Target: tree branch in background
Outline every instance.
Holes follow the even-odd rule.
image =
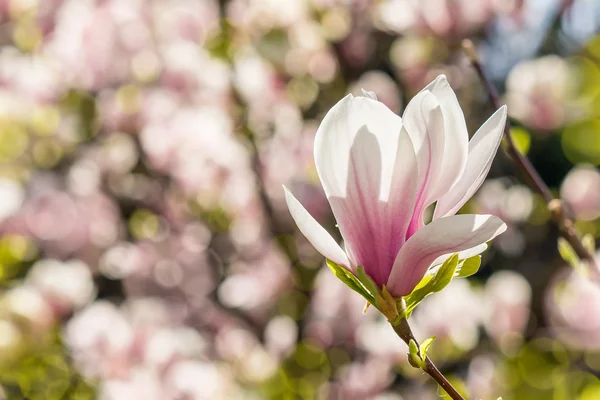
[[[540,176],[535,168],[527,157],[518,151],[510,134],[511,124],[508,118],[504,130],[504,139],[506,144],[507,152],[522,171],[530,187],[541,195],[546,203],[551,215],[552,220],[559,229],[561,234],[568,242],[577,254],[579,258],[587,263],[592,271],[592,276],[594,280],[600,282],[600,273],[593,254],[584,245],[581,238],[575,230],[573,222],[565,213],[560,199],[554,198],[549,189]],[[486,90],[489,102],[495,110],[500,107],[500,101],[498,93],[487,77],[474,46],[471,40],[465,39],[463,42],[463,48]]]

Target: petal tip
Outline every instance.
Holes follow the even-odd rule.
[[[284,185],[282,185],[282,186],[284,190],[284,196],[287,206],[288,204],[288,209],[290,209],[290,204],[297,202],[299,202],[298,201],[289,189]]]
[[[322,255],[340,265],[346,266],[350,265],[346,254],[335,240],[310,214],[299,201],[295,198],[291,192],[286,189],[285,194],[286,203],[288,207],[289,211],[299,230],[314,247]]]
[[[504,233],[507,229],[507,224],[503,222],[499,217],[498,219],[500,220],[501,224],[499,228],[498,229],[498,235]]]
[[[499,235],[506,231],[507,229],[507,225],[502,219],[497,216],[488,214],[484,214],[482,215],[477,215],[482,222],[485,223],[492,223],[496,225],[497,225],[496,232],[494,236],[494,237]]]
[[[366,91],[365,89],[361,88],[362,93],[363,97],[365,97],[374,100],[378,101],[376,94],[372,91]]]

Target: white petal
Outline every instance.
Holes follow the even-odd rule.
[[[488,247],[487,242],[486,244],[482,244],[466,250],[458,252],[458,256],[459,260],[464,260],[468,258],[476,256],[484,252]],[[442,263],[446,261],[453,253],[448,253],[448,254],[438,257],[431,265],[426,272],[424,276],[436,274],[440,267]]]
[[[426,272],[435,260],[442,255],[463,251],[485,243],[505,231],[507,226],[498,218],[490,215],[480,215],[464,214],[439,219],[432,222],[415,233],[405,244],[401,249],[395,261],[388,283],[388,288],[393,296],[403,296],[409,294],[423,277]]]
[[[454,91],[449,84],[445,75],[439,75],[435,80],[428,85],[425,89],[434,94],[441,107],[444,121],[445,142],[444,153],[440,174],[437,178],[436,184],[439,188],[438,193],[445,193],[456,183],[463,173],[467,164],[468,142],[469,138],[465,118]],[[435,197],[428,200],[432,202],[439,198]]]
[[[472,248],[458,252],[459,261],[461,260],[476,256],[484,252],[488,247],[487,242],[476,246]],[[448,253],[438,257],[431,265],[433,266],[441,264],[447,259],[454,253]]]
[[[506,106],[502,106],[483,124],[473,137],[469,143],[469,151],[467,167],[462,177],[454,186],[451,190],[438,201],[434,214],[434,219],[455,214],[473,195],[480,187],[488,173],[497,150],[501,142],[506,121],[507,115],[507,110]]]
[[[402,123],[401,118],[390,110],[382,103],[367,97],[359,97],[355,98],[351,95],[347,95],[328,112],[316,133],[314,152],[315,162],[320,179],[327,196],[345,197],[346,193],[351,149],[359,132],[367,132],[373,134],[377,140],[380,154],[372,154],[381,161],[380,199],[386,202],[393,170],[397,143]]]
[[[403,116],[403,124],[402,129],[406,131],[412,140],[417,158],[418,170],[417,198],[413,217],[407,235],[411,235],[423,225],[422,218],[423,212],[430,203],[430,199],[439,196],[435,183],[441,172],[445,141],[443,116],[440,105],[435,96],[427,90],[423,90],[410,101]]]
[[[289,190],[284,185],[286,203],[291,214],[299,229],[318,252],[328,259],[340,265],[350,268],[350,264],[346,255],[342,249],[329,233],[315,220]]]
[[[403,127],[407,132],[411,139],[417,156],[420,180],[423,183],[428,178],[438,175],[441,168],[441,160],[443,156],[445,136],[444,138],[443,117],[439,103],[433,94],[426,90],[424,90],[419,93],[409,102],[403,115]]]
[[[367,91],[361,88],[362,93],[364,97],[367,97],[372,99],[373,100],[378,100],[376,94],[372,91]]]

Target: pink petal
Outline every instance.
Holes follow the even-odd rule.
[[[427,270],[437,258],[445,254],[459,252],[482,244],[492,239],[506,230],[506,226],[499,218],[489,215],[480,215],[464,214],[438,219],[425,226],[412,236],[401,249],[395,261],[388,283],[388,289],[393,296],[403,296],[409,294],[423,277]]]
[[[388,185],[387,201],[379,200],[382,196],[379,190],[381,176],[378,144],[373,134],[366,132],[357,135],[351,151],[346,198],[331,196],[329,200],[340,228],[350,260],[356,265],[361,265],[369,275],[380,285],[386,282],[397,254],[404,242],[405,233],[409,223],[415,198],[416,178],[416,160],[409,137],[405,134],[401,135],[396,146],[397,156],[391,181]]]
[[[401,134],[401,119],[381,103],[370,98],[347,96],[330,111],[322,122],[315,139],[315,161],[320,178],[339,226],[351,264],[363,266],[368,274],[379,284],[385,283],[398,251],[404,242],[406,228],[411,218],[416,186],[416,162],[412,144],[407,134]]]

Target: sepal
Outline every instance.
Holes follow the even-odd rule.
[[[368,289],[365,284],[362,283],[352,272],[345,268],[328,259],[326,261],[328,267],[334,274],[339,279],[346,285],[353,290],[362,296],[369,303],[377,307],[376,297],[378,293],[371,293],[372,288]],[[367,286],[371,286],[368,283]]]

